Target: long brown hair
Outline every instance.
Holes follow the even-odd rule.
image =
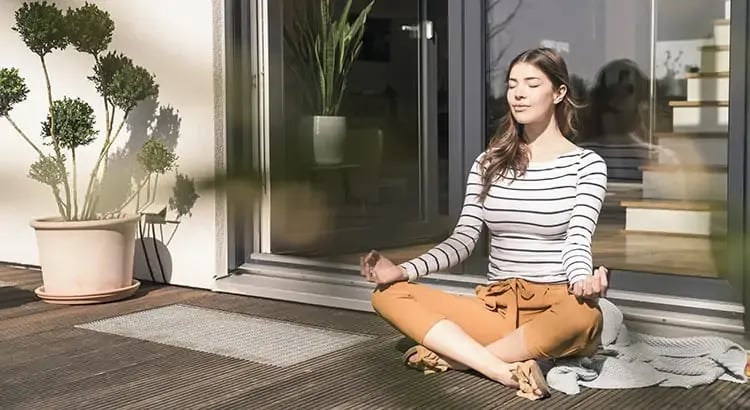
[[[480,201],[484,201],[493,182],[499,178],[505,176],[510,172],[514,179],[525,173],[529,162],[529,155],[527,145],[523,139],[523,125],[518,123],[513,116],[512,112],[508,109],[490,142],[487,150],[481,162],[483,187],[480,196]],[[556,90],[563,85],[567,88],[565,99],[555,106],[555,119],[563,135],[571,139],[576,133],[577,110],[581,105],[572,94],[567,66],[563,58],[555,50],[548,48],[536,48],[524,51],[513,59],[509,66],[505,80],[507,85],[511,69],[518,63],[526,63],[534,66],[547,76]],[[504,103],[507,104],[507,96]]]

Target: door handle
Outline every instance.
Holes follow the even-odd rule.
[[[408,32],[410,38],[415,39],[419,39],[422,31],[426,39],[430,40],[434,38],[434,33],[433,22],[429,20],[424,20],[421,24],[407,25],[401,25],[401,31]]]

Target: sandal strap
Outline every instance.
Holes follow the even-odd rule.
[[[543,377],[537,363],[533,360],[528,360],[517,365],[511,372],[513,378],[519,385],[517,396],[526,398],[532,400],[538,400],[543,398],[549,396],[549,389],[546,382]],[[541,395],[536,393],[535,390],[541,391]]]
[[[449,368],[440,358],[437,354],[421,345],[417,345],[411,354],[407,354],[405,358],[405,363],[410,367],[423,371],[424,374],[432,374],[447,371]],[[417,355],[416,361],[412,361],[409,359],[413,354]]]

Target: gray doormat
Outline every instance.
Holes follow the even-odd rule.
[[[77,325],[76,327],[210,353],[281,367],[289,366],[370,340],[373,336],[335,331],[230,312],[185,305],[172,305]]]

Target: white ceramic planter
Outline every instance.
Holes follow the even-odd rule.
[[[50,303],[67,304],[82,304],[106,302],[118,300],[131,296],[141,284],[133,279],[133,265],[136,228],[139,216],[128,216],[117,219],[86,221],[63,221],[58,217],[33,220],[30,225],[35,229],[43,280],[43,285],[34,291],[42,299]]]
[[[340,164],[344,159],[346,132],[346,117],[338,116],[310,116],[302,118],[300,130],[302,137],[311,139],[312,144],[313,156],[315,163],[319,165],[331,165]]]

